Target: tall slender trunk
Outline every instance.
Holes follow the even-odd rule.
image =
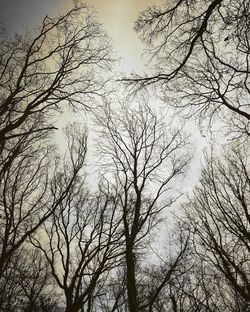
[[[133,244],[127,243],[126,254],[127,277],[127,289],[128,299],[129,311],[132,312],[138,312],[137,295],[136,283],[135,272],[135,258],[133,252]]]

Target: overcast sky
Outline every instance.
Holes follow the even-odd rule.
[[[140,11],[144,9],[151,4],[158,4],[162,2],[161,0],[87,0],[86,2],[93,6],[98,12],[98,16],[104,28],[112,39],[114,43],[114,46],[118,53],[122,57],[121,64],[121,69],[128,72],[134,70],[138,71],[142,68],[143,62],[140,57],[143,51],[143,46],[133,30],[134,21],[135,21]],[[73,7],[72,0],[0,0],[0,20],[5,24],[8,31],[12,33],[15,32],[19,33],[24,31],[27,28],[34,27],[40,24],[45,15],[56,16],[57,14],[65,12]]]

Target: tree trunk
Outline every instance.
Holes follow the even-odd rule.
[[[127,244],[126,256],[127,274],[127,287],[128,299],[129,311],[132,312],[136,312],[138,311],[137,298],[136,281],[135,276],[135,258],[133,252],[133,247],[129,244]]]

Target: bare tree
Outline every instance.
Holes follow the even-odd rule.
[[[63,163],[50,146],[50,138],[48,134],[54,129],[53,122],[54,111],[62,111],[62,105],[68,104],[74,109],[81,107],[87,108],[91,100],[105,93],[103,87],[108,77],[101,79],[100,70],[109,68],[110,60],[110,45],[106,34],[102,31],[93,11],[80,1],[74,1],[75,7],[64,15],[54,18],[45,17],[40,27],[24,35],[16,35],[11,38],[1,27],[0,36],[1,40],[0,49],[0,174],[0,190],[1,194],[0,207],[0,280],[9,271],[9,267],[30,236],[40,230],[41,226],[55,211],[70,191],[78,179],[79,172],[83,166],[86,152],[86,137],[75,132],[75,137],[71,142],[69,149],[70,158],[67,163]]]
[[[31,312],[59,311],[57,296],[49,269],[46,265],[45,261],[40,252],[31,248],[26,243],[26,246],[18,249],[12,257],[8,267],[5,271],[0,283],[1,291],[0,299],[1,303],[1,311],[12,312],[12,311]]]
[[[40,133],[26,135],[32,138],[28,142],[28,147],[25,152],[15,156],[15,160],[10,167],[8,167],[3,176],[2,183],[0,188],[1,192],[0,210],[1,214],[0,249],[0,281],[5,276],[19,249],[27,243],[30,236],[38,231],[43,223],[52,215],[53,215],[78,179],[79,172],[84,164],[86,148],[85,143],[85,136],[77,136],[76,130],[74,140],[69,147],[71,155],[69,163],[60,164],[60,160],[57,156],[53,156],[48,148],[42,146],[43,142],[30,145],[31,141]],[[61,183],[63,174],[63,183]]]
[[[12,39],[2,30],[0,34],[1,38],[0,51],[0,116],[1,120],[0,135],[1,148],[14,138],[19,137],[28,132],[35,132],[45,130],[54,129],[50,118],[53,111],[59,111],[66,102],[74,108],[81,106],[87,108],[88,100],[104,93],[103,86],[106,80],[100,78],[100,69],[108,69],[111,59],[109,41],[96,19],[92,10],[79,1],[75,1],[75,7],[64,15],[54,18],[45,17],[40,27],[32,32],[25,35],[17,35]]]
[[[108,312],[112,311],[113,312],[117,311],[118,312],[123,312],[128,309],[126,293],[126,276],[124,264],[121,260],[119,265],[113,273],[108,279],[101,291],[96,299],[96,311]]]
[[[148,85],[156,85],[158,81],[164,93],[165,100],[189,114],[199,113],[201,122],[206,117],[212,118],[218,115],[221,119],[225,119],[232,125],[236,126],[235,131],[249,135],[250,112],[249,107],[249,43],[249,13],[250,2],[246,0],[237,1],[233,0],[211,0],[206,2],[198,1],[174,0],[172,1],[163,1],[162,7],[152,6],[141,13],[136,22],[135,29],[146,44],[153,61],[154,72],[145,77],[135,76],[124,80],[135,85],[140,89]]]
[[[193,312],[214,312],[225,311],[229,312],[241,311],[236,309],[233,301],[224,278],[222,274],[219,274],[215,267],[211,265],[204,259],[203,254],[197,254],[196,249],[192,247],[192,242],[189,238],[189,244],[182,259],[175,268],[171,278],[165,286],[158,299],[156,307],[157,307],[156,311],[169,311],[180,312],[184,311]],[[158,280],[162,278],[161,270],[156,271],[156,275],[153,277]]]
[[[150,85],[160,85],[165,100],[184,111],[188,117],[198,113],[201,123],[208,117],[210,123],[217,116],[228,125],[228,133],[236,137],[249,137],[250,108],[249,103],[249,1],[220,0],[200,1],[173,0],[163,2],[161,7],[153,6],[142,12],[137,21],[135,27],[148,48],[154,71],[147,76],[134,76],[124,80],[140,89]],[[249,307],[249,261],[248,222],[249,190],[248,153],[235,147],[219,160],[212,156],[203,172],[200,184],[195,191],[194,199],[189,202],[186,208],[188,216],[186,227],[190,223],[194,233],[193,240],[194,259],[199,263],[200,272],[193,271],[186,279],[194,282],[192,294],[181,281],[179,291],[174,284],[172,289],[176,291],[175,301],[183,297],[186,310],[193,305],[202,311],[247,311]]]
[[[196,188],[194,192],[194,198],[186,205],[187,221],[190,225],[193,232],[193,246],[195,253],[199,255],[203,262],[206,274],[209,276],[209,270],[213,273],[215,289],[217,288],[216,284],[220,285],[223,293],[224,290],[224,302],[227,306],[226,310],[231,311],[228,307],[232,306],[232,311],[248,311],[250,302],[249,285],[250,260],[249,237],[249,213],[248,209],[249,205],[250,184],[249,173],[249,155],[246,149],[237,149],[230,151],[220,159],[213,157],[207,161],[207,164],[202,173],[200,184]]]
[[[56,18],[45,17],[40,27],[24,35],[16,35],[11,38],[2,27],[0,34],[0,125],[0,188],[1,195],[0,206],[0,282],[3,286],[10,271],[15,275],[19,273],[10,269],[15,258],[23,248],[30,236],[40,231],[45,221],[53,215],[67,195],[78,181],[79,172],[84,164],[86,149],[86,139],[85,135],[80,136],[75,130],[74,136],[69,144],[69,157],[67,162],[63,162],[50,146],[49,132],[54,129],[53,121],[54,113],[62,111],[63,106],[68,105],[74,109],[82,107],[86,109],[94,99],[105,94],[103,87],[107,80],[107,76],[102,76],[101,71],[110,67],[111,58],[109,41],[96,19],[94,11],[79,1],[74,1],[74,8],[65,14]],[[11,297],[10,288],[5,288],[9,293],[4,294]]]
[[[98,192],[90,193],[87,189],[87,184],[83,175],[77,181],[60,203],[58,208],[44,224],[44,230],[41,231],[39,236],[36,235],[32,237],[32,242],[34,246],[42,250],[51,269],[52,275],[56,283],[63,292],[65,300],[65,311],[69,312],[86,311],[93,311],[95,304],[95,298],[99,296],[98,292],[104,287],[106,281],[114,268],[119,264],[119,260],[123,251],[121,248],[123,241],[120,228],[121,218],[117,211],[117,195],[115,191],[110,189],[109,183],[106,179],[100,182]],[[61,188],[68,176],[63,173],[60,177],[60,181],[56,181],[55,188]],[[75,140],[75,130],[71,134],[72,140]],[[75,150],[71,148],[72,157],[74,157]]]
[[[168,252],[160,257],[155,251],[157,259],[152,262],[152,259],[148,262],[137,259],[136,278],[136,286],[138,293],[138,311],[149,311],[147,312],[158,311],[166,312],[175,311],[182,311],[186,306],[182,305],[180,309],[176,310],[173,308],[172,297],[172,285],[179,282],[184,274],[185,277],[189,272],[191,267],[191,263],[186,264],[187,258],[188,238],[182,230],[171,243],[173,249],[171,254],[168,249]],[[127,284],[126,263],[121,262],[118,268],[114,275],[106,286],[103,291],[103,295],[97,299],[97,306],[102,312],[114,311],[121,312],[130,311],[128,299],[126,294]],[[178,297],[175,301],[179,301]],[[172,231],[172,236],[175,236]]]
[[[119,191],[119,202],[123,223],[123,233],[125,240],[125,247],[126,286],[129,311],[138,311],[140,307],[140,292],[137,277],[137,271],[140,261],[140,257],[146,250],[153,228],[160,220],[162,211],[173,203],[178,196],[173,190],[173,183],[185,170],[190,158],[187,152],[183,155],[183,149],[187,148],[187,143],[180,129],[170,131],[164,121],[164,117],[158,117],[144,100],[133,108],[127,103],[113,109],[109,105],[101,111],[97,118],[102,127],[101,136],[107,139],[101,141],[100,148],[105,170],[110,172],[110,179],[114,179]]]
[[[172,240],[166,243],[168,246],[168,253],[161,256],[157,255],[157,263],[151,264],[143,270],[141,282],[144,288],[144,295],[141,296],[140,311],[146,311],[150,312],[157,311],[173,311],[175,312],[181,310],[177,308],[178,298],[174,298],[173,293],[173,285],[185,275],[190,269],[191,265],[190,263],[186,264],[187,258],[187,254],[189,243],[189,236],[186,235],[186,232],[181,229],[177,223],[175,223],[171,232]]]

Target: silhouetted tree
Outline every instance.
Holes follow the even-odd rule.
[[[30,139],[26,152],[16,156],[12,165],[4,173],[0,189],[1,193],[0,207],[1,215],[0,248],[0,283],[8,271],[10,266],[14,268],[12,264],[21,247],[28,244],[30,236],[37,232],[48,218],[53,215],[72,188],[78,179],[79,173],[84,164],[86,148],[85,144],[85,136],[78,136],[75,130],[75,139],[69,147],[70,157],[68,163],[65,162],[60,164],[60,158],[54,156],[48,148],[41,145],[45,142],[30,144]],[[29,135],[34,139],[34,132]]]
[[[19,248],[17,252],[12,257],[8,267],[4,272],[4,274],[1,280],[0,286],[1,295],[0,293],[1,311],[11,312],[13,311],[32,312],[59,311],[56,291],[55,291],[52,277],[43,257],[39,251],[32,249],[26,245],[26,247]]]
[[[122,216],[123,232],[125,243],[124,247],[125,257],[125,279],[129,311],[138,311],[140,307],[140,288],[137,277],[140,260],[140,255],[146,251],[153,228],[160,221],[162,211],[173,203],[178,196],[173,190],[173,183],[182,175],[186,168],[190,158],[187,151],[183,155],[183,149],[187,149],[187,141],[181,133],[181,129],[169,130],[163,118],[158,116],[143,99],[142,103],[130,107],[128,103],[112,109],[109,104],[103,108],[97,118],[102,127],[101,136],[106,139],[100,142],[100,150],[105,170],[111,172],[110,179],[114,180],[119,190],[119,203]]]
[[[144,288],[144,293],[141,297],[140,311],[146,311],[150,312],[157,311],[179,311],[177,308],[178,297],[175,302],[172,289],[173,284],[177,284],[180,279],[189,272],[191,266],[190,263],[186,264],[187,258],[187,254],[189,243],[189,236],[181,229],[177,223],[176,223],[171,230],[171,234],[172,240],[165,243],[168,248],[168,254],[166,251],[163,256],[157,255],[157,262],[148,266],[143,270],[141,283]]]
[[[35,132],[54,128],[50,117],[53,112],[62,110],[62,105],[69,104],[72,108],[81,107],[87,108],[90,100],[105,93],[103,87],[106,79],[101,79],[100,69],[108,69],[111,61],[109,40],[100,27],[91,9],[79,1],[75,1],[75,7],[64,15],[54,18],[45,17],[40,27],[32,32],[25,35],[17,35],[11,39],[3,30],[1,31],[0,58],[0,117],[1,123],[0,132],[1,152],[6,143],[28,132]]]
[[[204,270],[204,275],[212,276],[214,281],[207,284],[209,288],[213,284],[213,292],[218,291],[218,286],[220,287],[222,302],[226,311],[248,311],[250,302],[249,283],[250,256],[249,229],[249,204],[250,196],[249,153],[246,148],[233,148],[233,150],[226,151],[225,155],[217,158],[213,155],[210,159],[208,158],[206,166],[203,170],[200,184],[195,188],[194,197],[186,206],[187,222],[191,228],[193,233],[193,248],[202,261]],[[208,292],[212,293],[212,289]]]
[[[45,227],[46,233],[43,245],[42,239],[33,241],[36,246],[42,249],[51,268],[53,277],[58,285],[63,291],[66,299],[66,307],[65,311],[93,311],[94,300],[98,293],[98,288],[105,280],[112,269],[118,265],[121,252],[121,234],[119,230],[120,219],[116,212],[116,205],[115,198],[106,193],[101,192],[91,195],[86,193],[84,181],[70,192],[65,200],[60,206],[60,211],[54,214]]]
[[[144,77],[134,76],[126,80],[140,89],[146,86],[159,84],[163,92],[163,98],[171,104],[185,112],[189,116],[198,112],[201,123],[207,116],[210,120],[215,116],[219,116],[222,120],[226,120],[233,127],[234,136],[245,135],[249,136],[249,123],[250,119],[249,100],[249,59],[250,55],[249,48],[250,41],[249,34],[250,19],[249,14],[250,2],[246,0],[237,1],[233,0],[212,0],[204,2],[200,1],[172,0],[174,1],[163,1],[161,6],[151,6],[140,14],[134,27],[146,45],[152,58],[153,72]]]
[[[107,81],[107,74],[101,75],[101,70],[109,68],[111,59],[109,41],[96,19],[93,10],[79,1],[74,1],[74,8],[65,14],[56,18],[45,17],[40,27],[24,35],[17,35],[10,37],[2,27],[0,31],[0,192],[0,276],[1,296],[16,301],[18,294],[12,296],[15,292],[20,290],[20,284],[13,285],[13,289],[6,284],[8,277],[18,276],[18,269],[13,265],[20,257],[22,252],[26,247],[31,236],[41,231],[41,227],[47,219],[51,217],[59,207],[77,182],[80,171],[84,164],[86,149],[86,136],[80,136],[75,131],[75,137],[70,147],[68,161],[64,162],[61,157],[51,145],[50,133],[54,128],[54,113],[63,111],[63,107],[67,105],[74,109],[82,108],[87,109],[96,98],[105,94],[104,86]],[[48,303],[52,307],[53,303],[50,298],[44,298],[43,309],[48,309]],[[0,305],[2,310],[5,302],[1,301]]]
[[[33,236],[32,241],[33,245],[43,251],[56,283],[63,292],[65,297],[65,311],[69,312],[86,311],[92,311],[95,297],[99,287],[111,272],[118,264],[122,251],[121,247],[122,241],[122,237],[120,228],[121,218],[117,211],[117,194],[110,189],[109,182],[103,180],[99,185],[99,191],[91,194],[87,189],[87,184],[83,174],[82,177],[78,177],[74,184],[59,205],[58,209],[52,214],[44,224],[44,230],[41,231],[39,236]],[[81,134],[76,131],[76,127],[67,129],[69,150],[70,150],[70,162],[64,161],[63,170],[58,177],[53,186],[55,193],[64,187],[68,182],[68,176],[67,172],[73,170],[69,167],[76,165],[75,161],[79,152],[86,151],[86,139],[85,134]]]

